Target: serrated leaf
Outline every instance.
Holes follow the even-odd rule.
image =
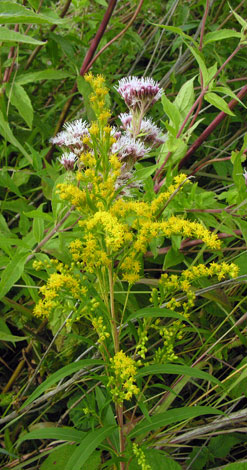
[[[1,27],[0,30],[0,41],[5,42],[12,42],[23,43],[32,44],[36,46],[39,45],[44,45],[47,43],[35,39],[29,36],[7,29],[9,28]]]
[[[33,109],[31,101],[28,95],[25,90],[20,84],[16,83],[11,83],[13,84],[8,84],[6,87],[6,92],[11,104],[16,107],[19,113],[24,120],[26,122],[30,129],[32,128],[33,114]]]
[[[205,100],[214,106],[218,109],[224,112],[229,115],[234,116],[236,115],[229,109],[229,108],[225,100],[216,94],[212,92],[210,92],[205,95]]]
[[[41,14],[38,14],[27,8],[22,5],[17,4],[17,3],[1,1],[0,6],[0,24],[59,24],[63,24],[66,20],[59,18],[55,18]]]
[[[61,80],[65,78],[72,77],[72,74],[69,73],[64,71],[53,69],[47,69],[36,72],[32,72],[17,76],[16,81],[17,84],[23,85],[29,83],[31,83],[44,80]]]

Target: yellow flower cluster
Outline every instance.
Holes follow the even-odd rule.
[[[85,80],[90,83],[93,90],[93,92],[90,96],[91,105],[100,123],[101,123],[105,126],[110,116],[110,112],[106,107],[106,103],[105,98],[108,93],[108,91],[105,85],[105,80],[103,76],[99,75],[98,74],[95,78],[90,71],[89,73],[84,76]]]
[[[190,182],[185,174],[182,173],[174,177],[174,182],[163,192],[158,195],[151,203],[151,210],[152,214],[156,214],[158,210],[161,210],[164,205],[168,200],[175,192],[179,187],[180,185],[182,190],[182,183],[185,182],[185,184],[190,183]]]
[[[138,464],[141,468],[141,470],[151,470],[151,469],[150,465],[146,463],[146,458],[144,453],[142,449],[135,443],[134,442],[132,446],[133,452],[133,453],[137,458],[137,462]]]
[[[160,320],[158,319],[153,327],[158,330],[159,334],[163,339],[163,347],[156,349],[153,360],[154,363],[164,363],[171,362],[179,358],[174,352],[175,340],[181,340],[183,336],[182,331],[185,325],[182,324],[180,320],[173,321],[171,325],[167,326],[160,325]]]
[[[57,185],[57,190],[59,194],[61,199],[71,202],[71,204],[76,206],[77,210],[78,209],[84,208],[84,207],[86,200],[86,193],[85,191],[80,189],[76,186],[72,184],[62,183]]]
[[[97,333],[99,338],[98,341],[101,345],[105,340],[105,339],[109,337],[111,335],[107,332],[107,328],[104,324],[102,315],[97,318],[93,318],[92,321],[92,325]]]
[[[138,395],[139,391],[138,387],[134,384],[137,371],[137,365],[133,359],[129,357],[122,351],[117,352],[114,357],[110,359],[111,363],[111,369],[113,373],[109,378],[108,383],[108,387],[110,387],[111,391],[114,401],[118,402],[122,402],[124,400],[130,400],[133,395]]]
[[[100,269],[107,267],[111,264],[111,260],[102,245],[100,247],[99,238],[90,233],[89,233],[84,236],[83,243],[81,240],[77,239],[70,244],[69,246],[72,257],[78,267],[85,270],[89,273],[96,273]]]
[[[87,291],[86,287],[82,286],[79,277],[72,274],[69,270],[66,273],[66,267],[62,273],[56,272],[51,274],[46,284],[40,288],[40,292],[43,294],[44,298],[40,300],[34,309],[34,315],[42,317],[48,317],[53,309],[60,305],[59,300],[59,296],[63,291],[63,294],[72,296],[76,300],[80,299],[86,295]]]

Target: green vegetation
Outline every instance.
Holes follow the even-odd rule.
[[[0,2],[0,80],[0,189],[1,193],[0,236],[1,261],[0,294],[1,310],[0,325],[1,371],[0,464],[2,469],[115,470],[241,470],[247,468],[246,451],[247,384],[246,337],[247,222],[246,119],[246,63],[247,25],[244,2],[170,0],[166,2],[86,0],[19,0]]]

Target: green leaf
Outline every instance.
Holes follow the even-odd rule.
[[[18,84],[22,85],[39,81],[46,80],[61,80],[65,78],[72,77],[74,76],[70,73],[63,71],[50,68],[51,69],[47,69],[35,72],[28,73],[17,76],[16,81]]]
[[[210,92],[205,95],[205,100],[207,101],[214,106],[227,114],[232,116],[236,116],[235,115],[229,108],[225,100],[216,94],[212,92]]]
[[[114,426],[108,426],[98,430],[87,433],[87,437],[83,439],[81,443],[74,452],[64,468],[64,470],[78,470],[82,469],[83,464],[84,464],[93,452],[101,443],[103,441],[112,434],[112,433],[116,428],[115,424]]]
[[[247,462],[236,462],[225,466],[224,467],[222,470],[247,470]]]
[[[199,66],[200,70],[202,73],[204,85],[207,85],[208,83],[208,73],[204,58],[201,52],[196,48],[191,47],[186,41],[187,46],[190,50],[192,54],[195,58]]]
[[[194,102],[194,87],[193,85],[195,77],[192,78],[182,85],[182,86],[173,104],[178,108],[181,114],[183,119],[185,118],[192,106]]]
[[[59,381],[68,376],[88,366],[102,365],[104,364],[102,360],[85,359],[87,360],[81,360],[63,367],[54,373],[35,389],[34,391],[24,403],[21,408],[22,409],[31,403],[37,398],[46,390]]]
[[[12,42],[23,43],[32,44],[36,46],[39,45],[44,45],[47,43],[45,42],[39,41],[29,36],[7,29],[9,28],[1,27],[0,30],[0,41],[5,42]]]
[[[213,455],[217,458],[226,458],[230,452],[233,447],[237,444],[241,442],[241,438],[239,435],[233,434],[228,435],[224,434],[211,438],[209,444],[208,443],[208,448]]]
[[[52,222],[53,220],[52,216],[50,214],[42,212],[40,209],[36,209],[36,210],[29,211],[27,212],[23,212],[23,214],[27,216],[29,218],[40,219],[45,220],[49,222]]]
[[[216,91],[214,92],[224,93],[222,94],[227,95],[239,102],[242,106],[246,108],[245,104],[241,101],[238,97],[229,87],[225,86],[215,86],[217,87],[213,87],[210,91]]]
[[[68,460],[76,449],[76,444],[69,444],[65,445],[60,445],[50,452],[49,456],[45,459],[40,467],[40,470],[60,470],[64,468],[64,463],[68,461]]]
[[[38,244],[43,238],[44,236],[44,220],[41,218],[34,218],[33,223],[33,232],[35,240]]]
[[[48,24],[62,24],[66,21],[64,19],[51,17],[50,16],[46,16],[42,14],[38,14],[27,8],[23,6],[16,3],[10,2],[1,1],[0,6],[0,24]]]
[[[0,283],[0,299],[7,294],[7,293],[15,283],[21,276],[23,272],[26,260],[28,253],[28,251],[23,252],[23,250],[21,253],[17,253],[10,262],[7,266],[3,273]]]
[[[170,374],[183,375],[187,375],[191,377],[200,378],[204,380],[212,382],[216,384],[221,385],[220,381],[208,373],[195,368],[178,364],[164,364],[166,365],[154,364],[156,365],[147,366],[142,368],[138,370],[137,378],[149,375]]]
[[[222,414],[222,412],[213,408],[205,406],[197,406],[193,407],[181,408],[176,408],[169,410],[164,413],[161,413],[150,418],[151,422],[146,419],[136,425],[136,427],[130,432],[129,437],[132,438],[137,436],[141,434],[147,433],[150,431],[163,428],[169,425],[189,419],[210,414]]]
[[[0,132],[3,137],[14,146],[20,150],[22,154],[26,157],[29,163],[32,164],[32,160],[30,156],[26,151],[24,148],[14,136],[10,128],[8,123],[5,120],[2,112],[0,110]]]
[[[23,441],[37,439],[39,440],[44,439],[62,440],[72,442],[76,442],[80,443],[87,433],[79,431],[71,427],[66,427],[62,428],[56,427],[47,427],[43,429],[38,429],[27,433],[23,435],[19,438],[17,442],[18,447]]]
[[[216,41],[220,41],[226,39],[234,37],[240,39],[242,34],[231,29],[221,29],[223,30],[219,30],[207,33],[204,38],[203,43],[204,46],[211,43]]]
[[[128,322],[134,319],[143,318],[150,318],[148,317],[157,318],[157,317],[164,318],[174,318],[179,319],[183,321],[189,321],[182,315],[169,309],[160,307],[160,308],[151,307],[147,307],[131,314],[127,319]]]
[[[167,98],[165,94],[163,94],[161,99],[164,111],[167,115],[169,117],[170,121],[173,125],[176,133],[178,132],[180,123],[181,121],[181,115],[177,106],[176,105],[176,104],[170,102],[168,98]]]
[[[162,25],[158,24],[153,24],[154,26],[159,27],[168,31],[170,31],[176,34],[177,34],[182,37],[182,38],[187,40],[191,42],[197,47],[199,47],[198,46],[195,40],[191,37],[185,33],[183,31],[181,28],[173,26]]]
[[[27,336],[23,337],[21,337],[9,334],[2,331],[0,331],[0,341],[12,342],[14,343],[19,341],[23,341],[28,338]]]
[[[20,84],[16,83],[11,83],[13,84],[7,84],[6,89],[7,96],[8,96],[11,104],[16,107],[19,113],[24,120],[26,122],[30,129],[32,128],[33,114],[33,109],[31,101],[28,95],[24,89]]]

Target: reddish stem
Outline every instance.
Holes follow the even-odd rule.
[[[188,160],[193,154],[201,145],[207,138],[215,129],[227,115],[227,114],[222,111],[218,114],[218,115],[212,122],[202,133],[196,140],[189,149],[186,154],[184,158],[180,161],[179,166],[178,168],[181,169],[186,164]],[[247,93],[247,85],[245,85],[240,91],[237,95],[237,97],[241,100]],[[238,101],[234,99],[229,102],[228,107],[232,110],[237,105]]]

